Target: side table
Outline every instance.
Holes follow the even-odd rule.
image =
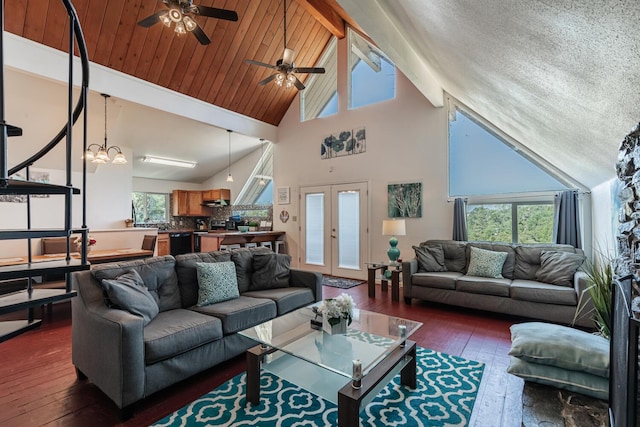
[[[371,262],[366,263],[368,270],[368,296],[375,299],[375,285],[376,273],[379,269],[382,275],[381,280],[381,290],[385,293],[388,289],[388,280],[385,274],[388,270],[391,272],[392,301],[399,301],[399,289],[400,275],[402,271],[402,264],[397,262]]]

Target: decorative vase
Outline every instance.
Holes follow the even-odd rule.
[[[342,334],[346,334],[347,330],[347,319],[343,318],[339,318],[339,322],[332,325],[327,317],[323,315],[323,331],[331,335]]]

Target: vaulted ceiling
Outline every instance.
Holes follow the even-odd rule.
[[[235,10],[240,18],[237,22],[199,16],[195,19],[211,40],[211,45],[201,45],[190,33],[179,37],[172,29],[158,23],[147,29],[139,26],[137,22],[166,7],[160,0],[73,0],[85,35],[90,61],[212,104],[276,126],[284,115],[296,94],[296,89],[285,90],[273,84],[258,86],[259,82],[271,74],[273,70],[244,63],[247,58],[274,65],[282,56],[284,46],[283,33],[283,0],[195,0],[196,5]],[[287,47],[296,51],[296,66],[313,66],[333,34],[344,34],[344,22],[340,15],[344,13],[334,0],[288,0],[287,5]],[[57,0],[19,1],[5,1],[5,29],[14,34],[63,51],[68,51],[68,18],[61,1]],[[299,75],[303,82],[307,75]]]

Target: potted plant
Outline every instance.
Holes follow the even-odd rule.
[[[249,231],[257,231],[257,230],[259,223],[255,221],[250,221],[249,224]]]
[[[608,339],[610,338],[610,329],[612,298],[613,276],[612,260],[610,256],[599,251],[593,262],[588,259],[585,263],[584,272],[586,273],[588,286],[587,291],[594,307],[586,313],[581,314],[587,304],[581,300],[576,310],[576,318],[580,315],[587,315],[593,312],[593,319],[598,329],[599,334]]]

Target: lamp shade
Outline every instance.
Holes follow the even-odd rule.
[[[406,235],[406,227],[404,218],[399,220],[383,220],[382,235],[395,236],[402,236]]]

